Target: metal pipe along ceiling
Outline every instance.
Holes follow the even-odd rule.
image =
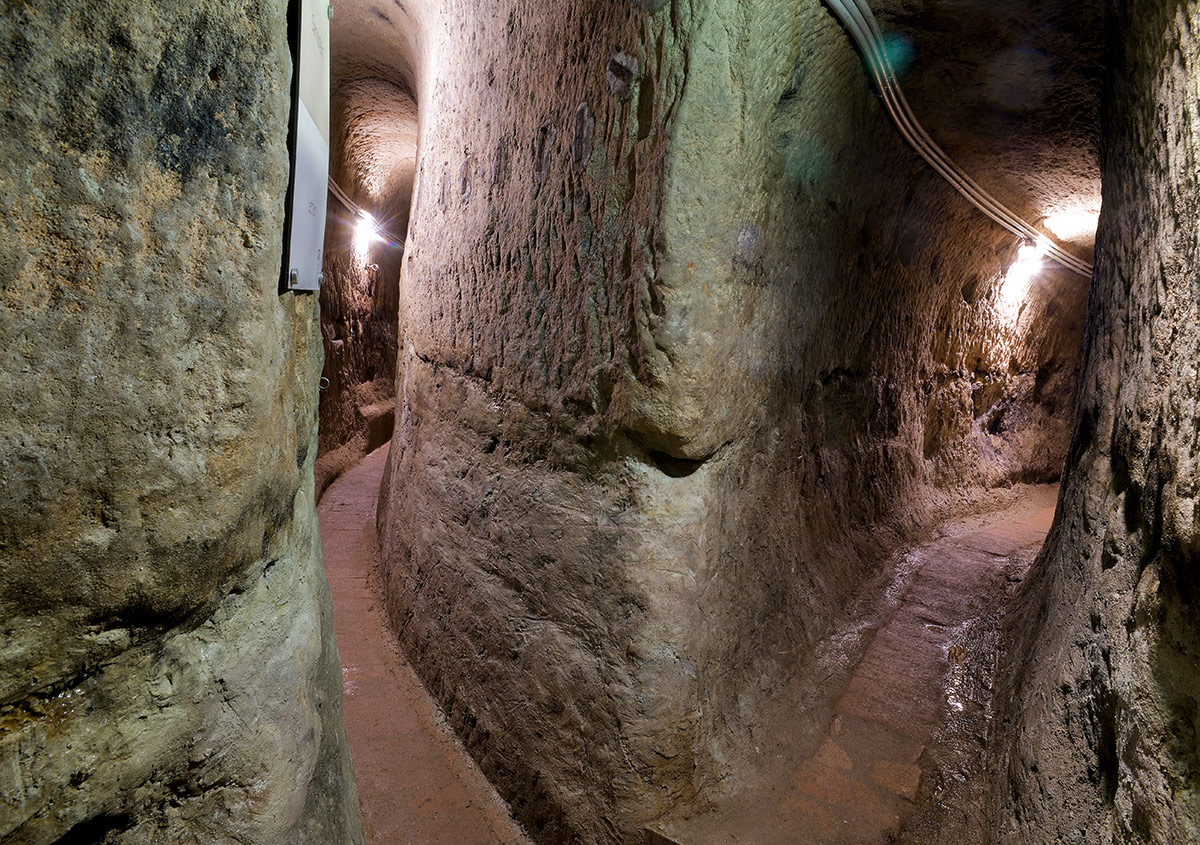
[[[916,119],[903,94],[883,43],[882,33],[866,0],[826,0],[827,4],[854,40],[865,59],[867,68],[882,97],[885,107],[900,133],[921,157],[962,195],[992,220],[1019,237],[1038,242],[1047,256],[1065,268],[1088,278],[1092,275],[1093,265],[1069,253],[1048,236],[1010,210],[981,187],[956,164],[936,143]]]

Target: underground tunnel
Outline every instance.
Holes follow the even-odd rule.
[[[294,190],[296,5],[280,0],[160,4],[56,1],[1,5],[0,258],[0,602],[0,841],[18,843],[1098,843],[1200,842],[1200,631],[1200,398],[1199,5],[1191,0],[495,0],[340,0],[328,8],[328,188],[319,291],[281,288]]]

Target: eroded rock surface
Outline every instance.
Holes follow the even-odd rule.
[[[405,649],[481,765],[540,841],[616,841],[721,783],[755,709],[800,667],[854,589],[896,543],[967,503],[983,486],[1056,479],[1066,448],[1086,282],[1052,271],[1013,301],[1002,282],[1018,248],[923,166],[887,123],[845,34],[818,2],[562,2],[423,5],[417,91],[422,117],[409,243],[401,277],[397,421],[380,520],[388,605]],[[1063,200],[1047,188],[1030,205]]]
[[[355,842],[362,838],[340,715],[341,673],[333,643],[312,496],[317,381],[321,360],[315,297],[278,296],[289,79],[284,3],[100,4],[66,1],[9,4],[0,11],[0,144],[2,213],[0,247],[0,605],[0,838],[8,842]]]
[[[1010,662],[1016,669],[1005,780],[994,789],[1001,812],[1000,839],[1011,842],[1180,842],[1200,840],[1200,680],[1198,616],[1200,557],[1200,405],[1200,270],[1196,173],[1200,164],[1200,135],[1195,116],[1200,70],[1200,11],[1194,3],[1146,1],[1121,5],[1111,27],[1115,50],[1105,100],[1104,206],[1080,400],[1060,515],[1014,626],[1016,640]]]

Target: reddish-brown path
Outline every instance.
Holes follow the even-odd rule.
[[[744,777],[747,785],[707,813],[662,824],[667,840],[688,845],[747,843],[758,845],[873,845],[890,842],[930,842],[925,833],[906,829],[913,823],[919,791],[942,803],[965,790],[952,782],[977,766],[990,719],[991,686],[1006,580],[1026,565],[1045,538],[1053,518],[1056,487],[1029,487],[1024,501],[997,513],[969,518],[948,527],[945,535],[909,552],[889,593],[888,608],[846,681],[824,701],[809,708],[782,709],[783,719],[768,726],[765,735],[788,735],[787,721],[824,720],[828,728],[806,743],[811,752],[779,755]]]
[[[991,609],[977,606],[985,595],[980,583],[1016,551],[1043,542],[1055,510],[1052,502],[1047,507],[961,535],[937,540],[919,549],[920,565],[892,618],[876,634],[835,705],[835,717],[815,756],[804,762],[780,805],[780,814],[797,829],[811,831],[810,842],[879,842],[897,831],[907,803],[914,801],[923,775],[922,756],[942,721],[952,717],[966,705],[957,670],[970,654],[969,622]]]
[[[487,845],[529,842],[501,800],[443,721],[442,715],[395,644],[368,576],[376,558],[375,506],[387,452],[386,444],[338,479],[324,494],[318,509],[325,565],[333,596],[335,633],[344,675],[344,716],[368,842],[390,845]]]

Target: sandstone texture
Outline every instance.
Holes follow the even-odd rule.
[[[1012,651],[1004,777],[996,787],[1001,842],[1174,843],[1200,840],[1200,703],[1200,639],[1196,610],[1200,595],[1200,464],[1200,249],[1196,175],[1200,170],[1200,131],[1196,113],[1200,72],[1200,11],[1194,3],[1145,1],[1117,5],[1111,25],[1112,63],[1105,95],[1104,210],[1097,241],[1097,269],[1088,312],[1087,342],[1078,413],[1058,519],[1016,619]]]
[[[341,722],[341,680],[320,556],[312,488],[320,344],[316,297],[278,294],[287,149],[289,65],[284,2],[97,3],[5,3],[0,10],[0,204],[0,551],[0,839],[6,842],[337,843],[361,841],[357,804]]]
[[[1049,270],[1013,300],[1003,286],[1019,244],[968,206],[906,147],[887,122],[846,36],[820,2],[749,0],[659,3],[503,0],[487,5],[453,2],[410,5],[420,136],[408,239],[400,279],[396,427],[379,515],[387,603],[402,645],[472,752],[538,841],[635,842],[642,826],[724,784],[753,712],[806,662],[851,595],[893,547],[991,487],[1057,479],[1067,450],[1087,281]],[[1023,199],[1031,215],[1071,201],[1069,180],[1049,180]],[[1094,136],[1072,165],[1094,176]],[[968,146],[984,162],[985,137]]]

